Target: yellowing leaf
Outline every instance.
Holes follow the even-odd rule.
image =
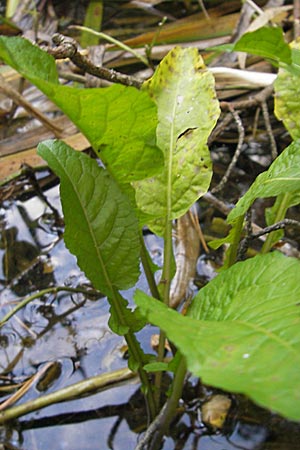
[[[291,70],[291,66],[280,69],[276,80],[274,84],[275,94],[275,113],[278,119],[283,121],[286,128],[294,140],[300,138],[300,105],[299,101],[300,95],[300,87],[299,56],[300,43],[292,45],[293,49],[292,53],[293,61],[293,68],[298,70]]]
[[[213,75],[205,67],[201,57],[196,49],[190,48],[186,49],[174,48],[162,61],[152,78],[144,84],[144,88],[156,102],[158,110],[157,145],[163,151],[165,162],[163,173],[135,184],[137,204],[142,211],[163,221],[172,219],[182,216],[198,198],[208,190],[212,174],[210,157],[206,142],[219,116],[219,107],[215,92]]]

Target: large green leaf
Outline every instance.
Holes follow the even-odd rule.
[[[84,154],[75,151],[63,142],[59,141],[46,141],[38,145],[38,153],[44,158],[59,177],[61,182],[61,196],[66,227],[64,237],[66,244],[70,251],[76,255],[80,268],[84,271],[95,287],[108,296],[112,296],[114,289],[127,289],[135,284],[139,276],[139,255],[140,249],[138,227],[138,222],[127,198],[123,195],[115,181],[111,178],[108,172],[98,166],[97,162]]]
[[[270,253],[237,264],[220,274],[198,293],[192,304],[189,317],[185,317],[170,309],[139,291],[135,294],[135,301],[151,323],[162,328],[186,358],[189,370],[194,374],[201,377],[203,382],[229,391],[246,394],[259,404],[269,408],[293,420],[300,420],[300,311],[299,307],[300,289],[299,278],[300,264],[298,260],[286,257],[278,253]]]
[[[236,217],[244,215],[256,198],[272,197],[284,193],[295,193],[300,191],[300,140],[297,140],[289,146],[277,157],[268,170],[260,174],[243,197],[238,202],[235,208],[230,213],[227,221],[232,222]]]
[[[161,151],[156,145],[156,136],[157,115],[156,106],[147,93],[129,87],[117,85],[106,88],[86,89],[79,89],[63,86],[58,86],[51,98],[71,119],[86,136],[106,166],[119,183],[126,183],[148,177],[162,170],[163,164],[163,155]]]
[[[256,55],[279,62],[291,65],[292,59],[290,46],[285,42],[283,32],[280,27],[262,27],[254,31],[246,33],[240,38],[233,48],[234,51],[241,51]]]
[[[196,49],[188,48],[189,49],[174,48],[162,61],[151,79],[144,84],[144,90],[148,91],[157,104],[158,112],[157,143],[164,153],[165,165],[163,173],[135,184],[137,203],[142,211],[167,221],[183,215],[196,200],[208,190],[212,174],[210,156],[206,143],[219,115],[219,107],[214,87],[214,80],[212,75],[205,67]]]
[[[122,184],[148,177],[160,171],[163,166],[163,156],[161,151],[156,145],[157,108],[154,102],[147,93],[134,88],[116,85],[106,88],[85,89],[75,88],[58,84],[58,78],[54,58],[25,39],[18,37],[7,38],[2,36],[0,40],[0,57],[8,64],[37,86],[42,91],[74,122],[90,142],[117,181]]]

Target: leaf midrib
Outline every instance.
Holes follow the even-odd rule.
[[[73,189],[78,200],[78,204],[79,204],[83,212],[83,216],[84,216],[89,229],[96,252],[97,257],[100,263],[101,268],[103,272],[105,280],[111,292],[113,292],[113,285],[111,282],[110,278],[98,247],[96,241],[94,232],[92,231],[92,227],[88,218],[87,214],[80,197],[79,192],[73,180],[69,175],[67,171],[65,170],[63,165],[61,164],[59,159],[56,159],[61,166],[65,175]]]
[[[294,355],[299,361],[300,363],[300,354],[294,349],[292,345],[285,341],[274,333],[269,330],[266,329],[261,326],[244,321],[239,320],[236,320],[232,321],[220,321],[217,323],[226,323],[237,324],[248,328],[254,331],[255,331],[255,333],[259,334],[259,333],[266,336],[270,339],[277,342],[283,347],[284,347],[294,354]]]
[[[176,93],[172,111],[172,120],[170,130],[170,134],[169,155],[168,162],[167,185],[167,222],[169,222],[172,218],[172,178],[173,158],[173,154],[175,147],[174,148],[175,134],[175,124],[177,105],[178,87],[179,87],[177,82],[176,87]]]

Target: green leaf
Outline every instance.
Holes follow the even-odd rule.
[[[280,69],[274,84],[275,94],[275,100],[274,111],[278,119],[283,121],[284,125],[294,140],[299,139],[300,137],[300,106],[298,101],[300,94],[299,48],[292,48],[293,62],[293,66]],[[299,69],[296,71],[291,69],[294,67]]]
[[[207,51],[224,52],[233,52],[235,44],[234,43],[231,43],[227,44],[222,44],[214,46],[210,46],[205,49]]]
[[[221,238],[217,238],[212,240],[208,242],[209,247],[216,250],[217,249],[221,247],[222,245],[227,244],[233,244],[233,243],[235,239],[235,231],[234,224],[233,224],[227,236]]]
[[[168,363],[160,362],[155,362],[147,364],[144,366],[144,370],[147,372],[154,372],[167,371],[168,369]]]
[[[208,190],[212,174],[210,156],[206,143],[220,113],[214,87],[214,79],[212,75],[205,67],[196,49],[188,48],[189,49],[174,48],[162,61],[152,78],[144,84],[144,89],[148,91],[157,104],[158,112],[157,143],[164,153],[165,165],[162,173],[135,184],[137,204],[142,211],[164,221],[168,221],[183,215],[196,200]]]
[[[114,299],[112,296],[108,297],[111,306],[110,311],[109,326],[112,331],[117,334],[123,336],[129,332],[129,331],[133,333],[140,331],[146,324],[145,318],[141,314],[138,308],[132,310],[128,308],[128,301],[121,296],[116,290],[114,293]]]
[[[287,210],[291,207],[300,204],[300,191],[298,192],[286,193],[278,195],[273,206],[269,208],[266,208],[265,213],[266,221],[267,225],[271,225],[282,220],[286,217]],[[281,230],[273,231],[268,237],[268,241],[269,239],[268,245],[270,248],[283,237],[285,231]]]
[[[219,275],[200,291],[194,300],[188,318],[170,309],[139,291],[135,296],[135,300],[150,322],[164,330],[169,338],[186,358],[189,371],[200,377],[204,383],[226,390],[245,394],[261,405],[275,411],[292,420],[300,420],[300,313],[299,304],[300,288],[299,279],[300,261],[275,252],[238,263]]]
[[[157,121],[156,114],[156,106],[147,93],[129,87],[118,85],[114,85],[107,88],[79,89],[63,86],[59,86],[51,98],[71,119],[88,139],[97,153],[108,169],[117,180],[121,184],[145,178],[154,174],[161,170],[163,166],[163,154],[157,147],[155,133]]]
[[[254,31],[244,34],[234,46],[234,51],[240,51],[256,55],[279,62],[289,64],[292,62],[291,49],[284,39],[284,35],[282,29],[279,27],[262,27]]]
[[[97,162],[84,154],[74,150],[61,141],[46,141],[38,145],[38,152],[48,163],[51,168],[60,177],[61,185],[61,196],[66,227],[64,237],[66,244],[70,251],[76,255],[80,268],[84,271],[95,287],[108,296],[112,295],[114,288],[121,289],[127,289],[135,284],[139,276],[139,256],[140,248],[138,230],[138,223],[133,210],[127,198],[123,195],[115,181],[109,176],[108,172],[98,166]]]
[[[90,28],[93,30],[99,31],[101,28],[103,16],[103,0],[91,0],[88,5],[85,13],[84,22],[84,27]],[[85,48],[89,46],[98,45],[99,43],[99,37],[85,31],[82,31],[80,42],[81,46]]]
[[[58,84],[58,76],[54,58],[24,38],[18,37],[12,37],[0,36],[0,58],[34,84],[38,83],[40,81],[54,84]]]
[[[244,221],[242,217],[238,217],[231,222],[231,229],[226,237],[220,239],[216,239],[210,242],[209,241],[209,246],[214,249],[218,249],[222,245],[227,244],[231,244],[226,248],[224,258],[224,262],[222,266],[218,271],[219,272],[223,271],[227,269],[236,262],[237,253],[238,249]]]
[[[235,208],[230,213],[228,216],[228,221],[231,222],[236,218],[246,213],[246,212],[255,199],[275,196],[289,192],[300,192],[300,139],[291,144],[277,157],[268,170],[260,174],[243,197],[238,202]]]
[[[299,44],[294,41],[289,45],[291,45],[292,57],[292,62],[295,67],[300,68],[300,48]],[[296,47],[298,46],[299,48]],[[298,73],[299,75],[299,72]]]
[[[73,121],[87,138],[108,169],[119,184],[129,183],[134,180],[139,180],[154,175],[163,169],[163,154],[156,144],[157,106],[147,93],[130,87],[116,85],[106,88],[82,89],[59,85],[54,58],[24,39],[19,37],[12,38],[0,37],[0,57],[39,88],[43,92]]]

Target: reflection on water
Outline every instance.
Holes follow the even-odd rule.
[[[126,366],[127,362],[123,357],[123,339],[111,333],[108,327],[109,307],[101,295],[96,301],[83,295],[61,292],[42,296],[28,304],[6,323],[0,330],[0,395],[2,401],[10,396],[12,387],[23,382],[50,362],[54,362],[45,377],[34,385],[19,402],[24,402],[93,376]],[[27,415],[0,429],[0,448],[31,450],[133,449],[146,426],[146,414],[143,398],[136,383],[132,381],[80,399],[54,405]],[[21,200],[5,201],[0,206],[0,290],[0,317],[8,313],[23,297],[52,286],[88,286],[88,281],[78,268],[74,257],[68,252],[61,237],[61,223],[57,223],[57,216],[41,198],[34,197]],[[231,450],[235,449],[256,450],[264,449],[289,450],[299,448],[299,426],[285,421],[257,407],[241,397],[233,397],[233,407],[227,419],[223,433],[211,431],[201,421],[200,406],[214,391],[189,380],[184,397],[185,407],[172,425],[170,436],[166,437],[163,449]],[[146,236],[146,243],[156,263],[161,264],[162,241],[151,234]],[[61,215],[57,185],[46,190],[47,198]],[[150,337],[154,332],[150,326],[138,334],[146,351],[150,351]],[[142,275],[138,284],[142,288],[146,285]],[[129,301],[134,289],[130,289],[126,294]]]
[[[38,255],[39,253],[38,248],[26,241],[18,241],[17,238],[18,231],[17,227],[14,226],[9,228],[2,230],[0,244],[0,248],[4,250],[2,261],[3,272],[6,282],[10,282],[13,278],[17,276],[27,269]]]

